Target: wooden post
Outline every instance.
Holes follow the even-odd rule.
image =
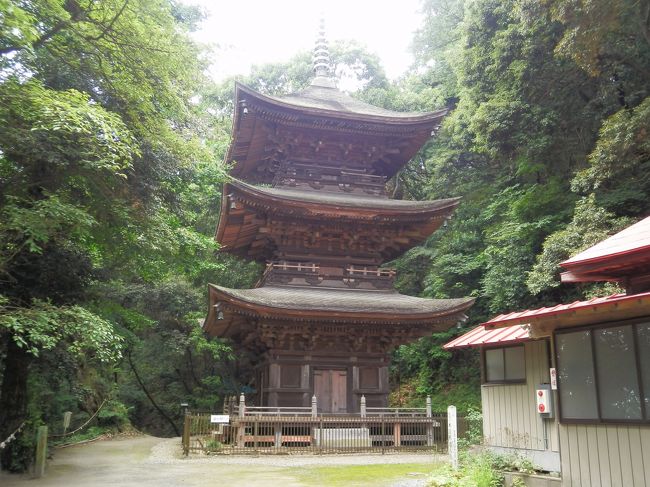
[[[396,447],[400,447],[401,445],[401,423],[394,423],[394,446]]]
[[[245,397],[242,392],[239,399],[238,419],[237,434],[237,446],[243,448],[245,445],[245,436],[246,424],[244,419],[245,415]]]
[[[275,424],[274,427],[274,446],[279,449],[282,445],[282,425],[280,424]]]
[[[190,415],[186,410],[184,417],[183,431],[182,442],[184,455],[187,456],[189,455],[190,439],[190,425],[191,419]]]
[[[457,471],[458,467],[458,456],[457,433],[457,420],[456,407],[452,405],[448,407],[447,415],[448,417],[448,452],[450,456],[451,460],[452,468]]]
[[[246,411],[245,402],[245,397],[244,393],[241,393],[239,400],[239,417],[242,418],[245,416],[245,409]]]
[[[383,413],[381,416],[381,438],[382,438],[381,442],[382,448],[381,450],[382,456],[385,452],[385,423]]]
[[[65,413],[64,411],[63,422],[63,434],[65,435],[70,425],[71,421],[72,412],[70,411],[66,411]]]
[[[34,478],[42,478],[45,472],[47,453],[47,433],[48,429],[47,426],[40,426],[37,431],[36,442],[36,452],[34,474]]]
[[[257,452],[258,448],[259,428],[259,415],[258,417],[254,419],[253,433],[254,441],[254,451]]]
[[[431,447],[434,446],[434,429],[432,415],[431,397],[427,395],[426,400],[426,417],[430,419],[427,424],[427,446]]]
[[[367,414],[366,405],[366,400],[365,395],[363,395],[361,396],[360,405],[360,414],[362,418],[365,418]]]

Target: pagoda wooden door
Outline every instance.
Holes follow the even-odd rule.
[[[325,413],[343,413],[347,412],[347,372],[344,370],[336,370],[316,369],[314,372],[314,393],[317,398],[318,411]]]

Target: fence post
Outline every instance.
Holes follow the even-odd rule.
[[[365,418],[367,414],[366,407],[366,400],[365,395],[363,395],[361,396],[360,405],[360,414],[362,418]]]
[[[47,433],[48,429],[47,426],[39,426],[37,431],[36,444],[36,453],[34,473],[34,478],[40,478],[44,475],[45,471],[46,462],[47,454]]]
[[[189,455],[190,439],[190,423],[191,419],[189,414],[187,410],[185,410],[182,441],[184,455],[187,456]]]
[[[448,452],[451,458],[451,463],[454,470],[458,470],[458,456],[457,433],[457,419],[456,406],[450,405],[447,412],[448,420]]]
[[[239,400],[238,416],[237,439],[237,447],[241,448],[245,447],[245,434],[246,424],[244,419],[245,415],[246,408],[245,403],[245,397],[243,393],[241,393]]]
[[[242,418],[245,416],[245,412],[246,408],[245,403],[245,397],[244,393],[241,393],[239,400],[239,408],[238,413],[239,411],[239,417]]]
[[[434,440],[434,421],[432,418],[432,414],[431,397],[427,395],[426,400],[426,417],[430,419],[427,424],[427,432],[426,430],[427,438],[427,447],[433,447],[435,443]]]
[[[313,395],[311,399],[311,415],[313,418],[317,417],[317,399],[316,395]]]

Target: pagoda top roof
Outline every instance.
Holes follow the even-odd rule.
[[[279,108],[303,112],[307,114],[330,117],[337,117],[391,124],[403,124],[439,121],[448,111],[447,108],[431,112],[400,112],[377,107],[356,99],[335,87],[324,84],[313,83],[302,90],[291,94],[279,96],[264,95],[241,83],[236,82],[236,99],[240,100],[244,95],[249,102],[264,102]]]
[[[225,308],[227,313],[231,313],[270,318],[305,321],[311,319],[319,321],[381,323],[398,325],[404,323],[434,323],[442,321],[452,324],[463,317],[463,313],[473,304],[474,298],[442,299],[431,299],[414,297],[400,294],[395,291],[373,291],[301,288],[277,286],[268,286],[252,289],[232,289],[210,284],[210,310],[205,326],[210,333],[222,336],[227,333],[226,326],[230,320],[225,318],[222,326],[215,315],[215,307]]]
[[[231,174],[241,179],[254,180],[260,177],[259,171],[279,143],[283,157],[292,158],[297,152],[313,151],[311,144],[322,143],[331,148],[347,146],[351,144],[359,148],[367,146],[369,151],[365,158],[356,153],[357,163],[365,165],[374,174],[380,174],[390,178],[410,159],[430,137],[448,111],[444,109],[425,113],[399,112],[376,107],[356,99],[328,84],[316,82],[299,92],[283,96],[271,96],[262,94],[240,83],[236,83],[232,141],[225,159],[226,163],[236,162]],[[285,135],[288,139],[281,143]]]
[[[446,109],[433,112],[400,112],[377,107],[356,99],[332,86],[326,86],[313,83],[306,88],[295,93],[279,97],[262,95],[242,85],[242,89],[250,94],[254,93],[264,99],[281,104],[288,108],[299,108],[317,110],[324,115],[357,115],[364,118],[372,117],[379,121],[389,122],[410,121],[425,121],[434,120],[447,113]]]

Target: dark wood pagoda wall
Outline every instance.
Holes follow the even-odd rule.
[[[386,407],[389,393],[388,372],[389,358],[387,354],[353,354],[329,352],[299,353],[288,353],[284,351],[275,351],[270,353],[265,361],[259,366],[257,375],[258,389],[257,403],[267,406],[292,407],[309,407],[315,391],[315,374],[326,371],[340,371],[345,373],[345,411],[338,410],[334,412],[359,412],[361,396],[365,394],[367,407]],[[323,405],[319,404],[319,409],[329,412]],[[324,399],[319,397],[319,403]]]

